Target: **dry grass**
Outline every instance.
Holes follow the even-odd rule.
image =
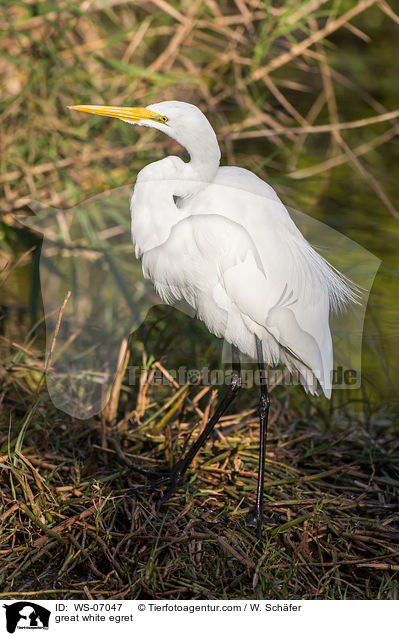
[[[255,543],[253,529],[245,527],[245,514],[255,494],[258,436],[255,392],[246,392],[188,473],[189,483],[161,508],[157,492],[126,493],[144,483],[131,469],[131,462],[155,471],[173,465],[214,406],[216,393],[196,387],[154,387],[149,381],[156,364],[167,364],[161,354],[146,363],[139,389],[117,384],[107,411],[88,422],[75,421],[53,407],[43,386],[43,332],[28,330],[41,317],[37,281],[37,237],[19,229],[10,214],[34,198],[54,206],[71,205],[93,193],[128,183],[143,165],[177,149],[169,139],[66,111],[69,103],[146,104],[171,97],[194,102],[205,111],[218,131],[225,163],[242,165],[278,184],[286,202],[316,210],[329,188],[332,198],[342,196],[331,174],[355,175],[372,207],[380,209],[388,229],[399,214],[393,202],[394,184],[379,178],[388,172],[391,160],[384,151],[399,129],[391,48],[399,18],[385,0],[264,2],[257,0],[172,2],[153,0],[72,3],[43,1],[4,5],[0,8],[2,96],[1,133],[1,236],[2,299],[1,344],[1,488],[0,565],[1,598],[64,598],[397,598],[399,539],[398,514],[398,450],[394,414],[373,408],[365,398],[356,410],[339,395],[331,405],[305,398],[300,391],[276,389],[273,393],[265,494],[267,520],[264,545]],[[388,70],[384,95],[374,88],[377,51]],[[381,27],[394,34],[389,42],[377,38]],[[352,224],[368,223],[363,212]]]
[[[187,484],[162,508],[159,503],[160,492],[140,491],[146,481],[131,470],[132,463],[148,470],[164,470],[174,463],[198,431],[198,418],[205,420],[216,396],[197,387],[186,388],[177,411],[173,408],[183,393],[172,386],[160,388],[149,383],[151,374],[144,370],[135,405],[129,400],[129,413],[120,414],[112,425],[94,421],[80,425],[54,409],[45,397],[28,414],[27,428],[2,437],[3,450],[1,570],[3,597],[27,596],[53,598],[89,597],[94,598],[396,598],[399,545],[397,514],[399,445],[390,422],[381,418],[345,418],[337,408],[323,418],[313,405],[297,404],[290,396],[273,398],[265,490],[266,518],[264,546],[256,543],[253,529],[245,526],[245,514],[254,501],[257,462],[258,426],[254,392],[243,396],[238,414],[228,415],[189,473]],[[12,408],[14,421],[21,406],[5,396],[3,404]]]

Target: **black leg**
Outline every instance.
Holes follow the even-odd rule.
[[[263,501],[264,477],[266,447],[268,418],[270,402],[267,385],[267,379],[266,370],[263,357],[262,342],[255,335],[260,383],[259,419],[260,421],[260,441],[257,491],[255,508],[248,516],[248,522],[256,524],[258,540],[262,540]]]
[[[239,351],[233,344],[232,349],[232,376],[230,385],[217,404],[214,414],[210,419],[199,437],[192,445],[183,459],[179,461],[170,477],[170,486],[162,499],[162,503],[168,500],[181,482],[184,475],[192,461],[211,434],[220,418],[225,412],[240,390],[242,385],[241,371]]]

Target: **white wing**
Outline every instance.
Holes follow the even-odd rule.
[[[255,357],[255,333],[262,340],[265,358],[269,364],[285,363],[289,369],[299,371],[304,387],[313,392],[315,376],[328,397],[331,393],[332,349],[328,310],[353,298],[353,293],[345,280],[312,248],[299,231],[273,189],[246,169],[220,168],[212,184],[200,184],[193,194],[174,205],[172,196],[164,195],[169,188],[172,193],[181,182],[164,181],[141,184],[158,195],[162,189],[164,205],[153,217],[147,231],[153,238],[150,249],[143,249],[143,273],[153,280],[157,290],[166,302],[183,298],[192,306],[211,331],[237,346],[243,352]],[[162,240],[157,230],[157,219],[162,219]],[[156,165],[157,170],[169,169],[164,160]],[[148,224],[149,215],[142,214],[141,218]],[[140,218],[137,214],[136,228]]]

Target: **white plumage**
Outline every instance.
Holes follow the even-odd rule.
[[[192,306],[211,332],[233,344],[244,353],[255,357],[255,335],[261,340],[265,362],[270,365],[285,364],[289,370],[298,372],[305,390],[317,394],[319,384],[326,396],[330,398],[333,357],[329,313],[356,299],[355,287],[311,247],[295,225],[286,209],[272,188],[248,170],[237,167],[219,167],[220,151],[215,133],[204,114],[194,105],[176,101],[166,101],[143,108],[120,108],[96,106],[76,106],[75,109],[119,118],[130,123],[153,127],[172,137],[188,151],[191,160],[186,163],[176,156],[170,156],[146,166],[138,175],[131,203],[132,235],[137,257],[142,259],[143,274],[152,280],[158,293],[167,304],[183,298]]]
[[[306,390],[317,393],[316,377],[327,397],[331,396],[331,373],[333,366],[333,355],[328,313],[355,298],[350,283],[330,266],[308,243],[297,228],[273,189],[251,172],[237,167],[219,167],[220,154],[214,132],[204,115],[194,106],[179,102],[165,102],[148,106],[149,110],[169,117],[168,125],[160,124],[156,126],[181,143],[190,154],[191,161],[185,164],[179,157],[168,157],[145,167],[138,175],[131,203],[132,235],[137,257],[141,257],[144,275],[153,281],[157,291],[166,303],[185,298],[212,332],[238,347],[243,352],[255,358],[255,334],[262,340],[265,362],[270,365],[284,363],[290,371],[297,371]]]

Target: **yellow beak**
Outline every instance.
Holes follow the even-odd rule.
[[[77,105],[75,106],[69,106],[70,109],[86,112],[99,115],[121,119],[134,122],[138,122],[142,120],[149,120],[167,124],[168,118],[145,108],[115,107],[92,105]]]

